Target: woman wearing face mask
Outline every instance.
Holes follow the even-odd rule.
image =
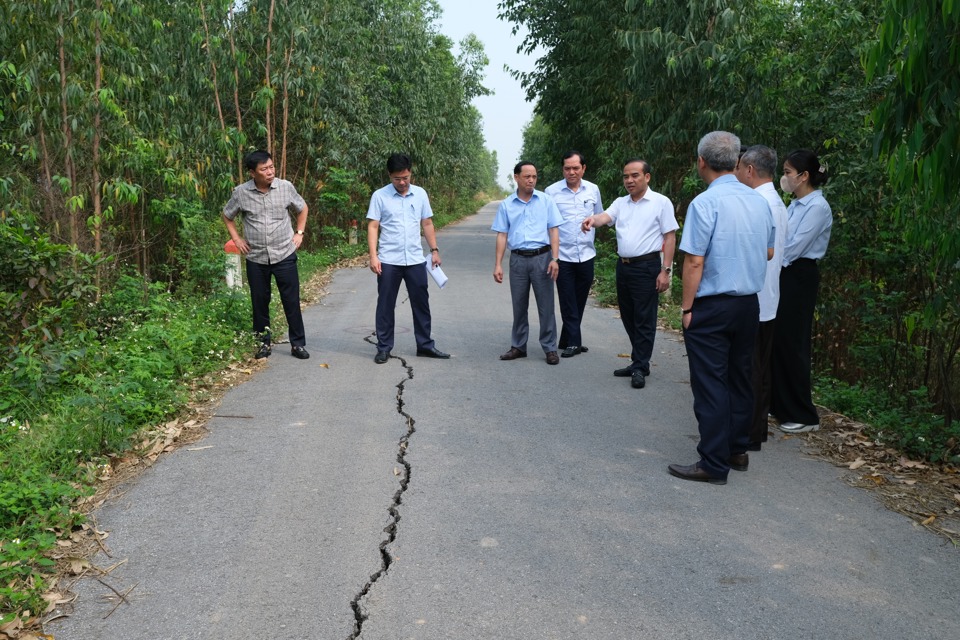
[[[787,233],[780,276],[780,296],[772,354],[772,389],[771,412],[778,420],[780,430],[790,434],[819,430],[819,417],[811,397],[811,335],[819,282],[818,260],[824,256],[829,242],[833,219],[832,212],[819,187],[827,182],[828,174],[813,151],[802,149],[787,154],[780,183],[783,191],[794,195],[788,207]]]

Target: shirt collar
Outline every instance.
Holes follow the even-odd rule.
[[[532,201],[539,196],[537,190],[534,190],[531,196],[530,201],[526,201],[526,202],[519,198],[518,191],[519,190],[515,190],[511,198],[525,204]]]
[[[735,175],[731,173],[727,173],[717,177],[708,185],[708,189],[723,184],[733,182],[737,182],[737,179]]]
[[[255,181],[252,179],[247,181],[245,185],[249,190],[260,191],[256,185]],[[275,178],[270,185],[271,190],[277,188],[277,179]]]
[[[805,196],[801,198],[796,199],[796,202],[806,205],[814,196],[818,195],[822,195],[822,191],[820,189],[816,189],[810,193]]]

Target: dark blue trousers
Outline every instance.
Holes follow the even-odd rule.
[[[684,331],[694,403],[694,411],[698,422],[700,438],[697,450],[701,457],[700,466],[713,477],[724,478],[729,474],[729,455],[744,453],[747,449],[753,409],[753,393],[751,381],[752,358],[759,319],[759,306],[757,295],[742,296],[716,295],[695,299],[690,326]]]
[[[391,351],[394,346],[395,308],[401,282],[405,282],[413,317],[415,339],[418,349],[430,349],[436,345],[431,338],[431,320],[426,269],[423,263],[407,266],[382,264],[381,273],[378,277],[378,297],[376,311],[376,320],[377,350],[382,351]]]
[[[656,289],[656,280],[661,268],[660,260],[647,260],[626,264],[618,260],[616,267],[616,284],[621,320],[631,342],[631,369],[639,370],[647,377],[650,373],[650,363],[656,331],[659,294]]]
[[[556,283],[562,324],[558,347],[562,349],[582,346],[581,323],[586,303],[594,278],[594,258],[581,262],[558,261],[559,275]]]
[[[271,344],[272,336],[269,325],[270,319],[269,308],[272,296],[271,277],[275,279],[288,325],[289,340],[292,346],[305,346],[305,330],[300,308],[299,279],[297,264],[297,254],[294,253],[279,262],[272,264],[261,264],[246,260],[247,277],[250,290],[253,316],[253,330],[265,344]]]

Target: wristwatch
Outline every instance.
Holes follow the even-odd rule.
[[[668,275],[672,273],[672,268],[668,266],[664,266],[662,267],[662,271],[663,271],[668,274]]]
[[[304,230],[296,230],[295,233],[297,235],[304,235]]]

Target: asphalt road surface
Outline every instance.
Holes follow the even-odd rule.
[[[676,334],[659,332],[646,389],[633,390],[628,379],[612,377],[630,348],[615,310],[588,306],[583,324],[589,352],[548,367],[534,338],[527,359],[501,363],[496,356],[510,348],[510,285],[493,282],[495,204],[437,235],[449,283],[442,292],[430,283],[434,338],[451,360],[417,358],[405,290],[398,301],[396,349],[387,364],[375,365],[372,337],[376,296],[375,276],[365,268],[338,271],[322,302],[305,311],[310,360],[293,359],[284,344],[275,348],[267,369],[226,394],[218,414],[211,422],[202,446],[168,455],[96,514],[112,554],[93,559],[102,568],[126,559],[105,581],[119,592],[134,587],[119,608],[110,588],[90,578],[81,582],[74,614],[47,627],[57,640],[204,639],[344,640],[349,639],[853,639],[960,638],[960,551],[842,481],[843,470],[803,454],[802,438],[774,439],[751,458],[749,472],[731,471],[726,487],[694,483],[668,476],[667,463],[693,463],[697,436],[683,345]],[[531,301],[531,335],[537,335],[536,307]]]

